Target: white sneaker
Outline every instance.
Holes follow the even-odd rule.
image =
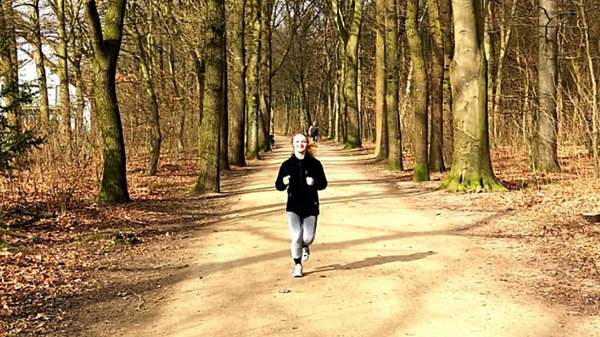
[[[310,250],[308,246],[304,246],[302,250],[302,260],[304,261],[308,261],[310,257]]]
[[[292,276],[296,278],[303,277],[303,269],[301,264],[295,264],[293,271]]]

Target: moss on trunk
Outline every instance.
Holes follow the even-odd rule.
[[[413,175],[413,176],[414,181],[420,182],[425,181],[430,181],[429,176],[428,167],[427,165],[419,164],[415,164]]]
[[[95,104],[98,115],[98,121],[102,132],[103,148],[103,174],[99,199],[104,202],[111,203],[122,203],[130,200],[127,188],[126,169],[126,158],[123,134],[119,109],[116,92],[115,79],[118,55],[119,55],[125,10],[125,0],[113,0],[108,3],[109,9],[104,20],[104,31],[102,31],[100,18],[98,14],[95,1],[87,1],[87,18],[92,37],[94,50],[93,67],[94,82],[93,87]]]
[[[411,106],[414,117],[414,151],[415,169],[413,173],[415,181],[429,181],[428,162],[428,117],[427,113],[428,83],[422,45],[422,39],[418,29],[418,0],[410,0],[407,2],[406,19],[406,34],[410,52],[410,57],[413,67],[413,76],[412,81],[413,87],[411,91]]]
[[[453,192],[465,192],[502,191],[506,190],[494,176],[490,159],[488,133],[486,75],[485,77],[486,66],[482,43],[483,39],[483,30],[480,3],[474,0],[453,0],[455,41],[455,51],[450,73],[453,91],[454,131],[454,156],[451,172],[442,183],[440,188]]]
[[[451,172],[441,184],[440,188],[450,192],[503,192],[508,190],[492,175],[488,174],[480,174],[472,173],[464,176],[459,173],[455,173]]]
[[[220,135],[222,118],[225,108],[224,70],[225,66],[225,22],[223,2],[218,0],[207,1],[207,26],[205,30],[206,52],[206,70],[204,90],[202,119],[198,132],[198,159],[197,179],[194,191],[199,193],[208,192],[220,192],[220,182],[219,178],[220,168]]]

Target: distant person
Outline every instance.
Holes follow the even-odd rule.
[[[308,135],[312,138],[313,142],[313,143],[317,143],[319,136],[319,128],[316,121],[314,121],[312,125],[309,127],[308,131]]]
[[[310,256],[310,247],[315,237],[319,207],[318,191],[327,188],[327,182],[322,164],[311,154],[307,136],[302,133],[295,133],[292,139],[293,154],[286,160],[282,164],[275,182],[276,189],[280,191],[287,190],[287,204],[286,208],[291,238],[291,255],[294,262],[292,277],[303,277],[302,261],[307,261]]]

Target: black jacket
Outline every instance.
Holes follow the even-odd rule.
[[[302,161],[292,154],[290,158],[283,162],[280,168],[275,184],[276,190],[283,191],[287,189],[288,196],[286,210],[296,213],[301,217],[305,217],[319,214],[319,202],[317,190],[324,190],[327,186],[327,182],[322,164],[315,158],[307,155]],[[306,185],[306,177],[311,177],[315,180],[313,186]],[[288,175],[290,176],[290,181],[288,186],[283,184],[283,178]]]

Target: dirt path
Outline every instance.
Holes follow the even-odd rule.
[[[374,174],[364,163],[366,156],[354,156],[330,145],[322,144],[318,156],[324,165],[330,184],[320,195],[322,204],[317,236],[310,261],[305,265],[305,278],[292,279],[287,226],[284,211],[285,193],[277,193],[272,186],[279,164],[289,153],[288,147],[279,147],[242,183],[228,181],[226,191],[235,192],[230,218],[193,239],[189,266],[177,272],[178,282],[160,292],[160,300],[144,304],[149,311],[138,314],[125,325],[108,327],[104,321],[90,327],[87,335],[156,336],[344,336],[499,337],[504,336],[559,337],[600,336],[600,319],[571,317],[563,308],[548,307],[504,278],[512,269],[514,260],[509,241],[467,235],[468,229],[484,225],[502,215],[502,211],[488,212],[449,209],[442,206],[441,193],[409,182],[399,183]]]

